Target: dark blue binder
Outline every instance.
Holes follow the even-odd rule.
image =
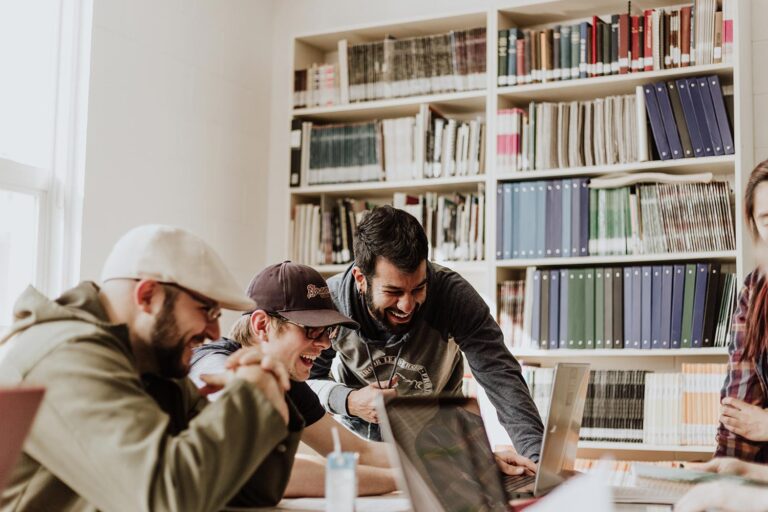
[[[717,324],[722,288],[721,284],[722,278],[721,271],[719,263],[712,263],[709,274],[709,278],[707,286],[705,310],[704,316],[703,347],[714,347],[714,337]]]
[[[699,348],[703,347],[704,315],[705,311],[707,284],[709,279],[710,269],[710,264],[697,264],[696,267],[697,274],[695,284],[692,325],[692,336],[691,344],[692,348]]]
[[[682,312],[684,293],[686,271],[685,270],[685,265],[674,265],[673,276],[671,321],[670,348],[675,349],[681,348],[682,328]]]
[[[504,237],[504,196],[503,194],[504,184],[502,183],[497,184],[496,225],[496,259],[498,260],[503,259],[504,249],[503,251]]]
[[[587,178],[583,178],[579,180],[580,182],[580,198],[579,202],[580,212],[579,218],[580,236],[579,234],[580,249],[579,256],[589,256],[589,211],[590,191],[588,187],[589,181]]]
[[[533,278],[532,316],[531,329],[531,346],[538,349],[540,346],[540,335],[541,309],[540,305],[541,297],[541,270],[535,270]]]
[[[706,156],[704,143],[700,131],[686,79],[682,78],[675,81],[680,98],[684,115],[685,122],[692,144],[695,157],[699,157]]]
[[[672,265],[664,265],[662,269],[661,298],[659,307],[660,313],[660,321],[659,348],[670,349],[671,331],[672,307],[673,278],[674,268]]]
[[[714,150],[714,142],[711,137],[711,132],[706,120],[701,92],[697,82],[696,78],[686,79],[688,93],[690,94],[692,104],[700,134],[704,147],[704,156],[712,156],[716,154]],[[704,92],[709,92],[707,87]]]
[[[571,242],[573,218],[572,213],[572,200],[573,196],[572,189],[572,179],[562,179],[562,213],[563,218],[562,235],[560,247],[561,250],[560,255],[563,257],[569,257],[571,254]]]
[[[642,314],[643,310],[642,305],[642,295],[643,284],[642,280],[643,276],[642,267],[632,267],[632,298],[633,312],[631,316],[631,326],[632,324],[631,336],[632,346],[629,348],[641,349],[642,331]]]
[[[725,152],[712,99],[709,87],[708,79],[705,77],[701,77],[696,80],[699,87],[699,91],[704,109],[705,118],[713,144],[713,150],[715,155],[723,155]]]
[[[641,336],[641,349],[651,349],[651,324],[652,318],[651,314],[652,292],[652,267],[644,265],[641,269],[642,274],[641,279]]]
[[[519,257],[514,237],[517,220],[514,214],[516,213],[514,201],[519,194],[519,185],[510,183],[503,183],[503,215],[504,219],[503,226],[504,231],[503,240],[503,259],[508,259]],[[513,192],[517,188],[517,195]]]
[[[665,82],[661,81],[654,84],[659,109],[664,129],[671,154],[673,159],[679,159],[685,157],[675,121],[672,107]]]
[[[549,349],[557,349],[559,345],[559,325],[560,287],[559,270],[550,270],[549,289]]]
[[[535,231],[534,237],[535,241],[534,245],[535,247],[534,257],[539,258],[543,258],[545,254],[546,225],[547,219],[551,214],[546,207],[546,181],[537,181],[533,183],[536,194],[536,208]]]
[[[662,160],[672,159],[672,156],[661,116],[656,94],[654,84],[645,84],[643,88],[646,100],[646,109],[651,126],[651,130],[659,157]]]
[[[661,310],[662,302],[661,298],[662,294],[662,284],[663,270],[661,266],[652,266],[652,278],[650,306],[651,338],[650,349],[661,349],[661,326],[662,314]]]
[[[543,270],[541,273],[541,295],[540,306],[541,310],[540,335],[540,345],[542,349],[549,349],[549,309],[550,305],[549,298],[550,291],[549,280],[549,270]]]
[[[719,79],[717,75],[707,76],[707,80],[720,135],[723,146],[724,154],[735,154],[735,149],[732,134],[728,117],[724,102],[723,94]]]
[[[633,281],[632,277],[633,271],[633,267],[625,267],[623,270],[623,330],[624,348],[632,348],[633,343],[631,338],[632,334],[632,316],[634,315],[632,285]]]
[[[569,277],[569,270],[565,269],[560,269],[560,291],[559,320],[559,348],[567,348],[569,323]]]

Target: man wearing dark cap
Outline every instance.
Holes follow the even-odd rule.
[[[468,282],[452,270],[428,261],[428,239],[416,217],[387,205],[370,211],[358,226],[353,248],[355,261],[345,272],[330,279],[328,283],[334,302],[340,311],[360,324],[359,328],[342,326],[331,346],[316,359],[308,382],[328,411],[342,416],[344,423],[360,435],[376,440],[380,439],[376,403],[379,396],[439,394],[460,394],[464,369],[464,355],[475,378],[488,394],[519,455],[505,458],[509,462],[535,472],[543,434],[543,425],[521,373],[520,365],[505,347],[502,333],[485,302]],[[339,360],[338,381],[331,376],[331,364],[334,358]]]
[[[263,353],[281,361],[286,365],[291,379],[291,386],[286,396],[304,417],[305,427],[300,439],[324,456],[333,450],[331,429],[337,424],[325,410],[306,382],[315,359],[324,350],[330,347],[331,340],[341,326],[352,329],[358,328],[358,324],[338,311],[334,305],[326,283],[319,273],[310,267],[286,261],[266,268],[253,278],[246,292],[255,303],[255,309],[243,315],[233,326],[228,337],[196,348],[193,356],[190,375],[198,386],[207,387],[201,376],[224,371],[227,358],[243,347],[259,346]],[[386,449],[382,443],[367,442],[343,428],[339,428],[342,450],[360,453],[358,473],[359,491],[361,495],[383,494],[395,490],[394,474],[388,467]],[[324,464],[316,459],[299,456],[295,460],[285,497],[324,496]],[[211,393],[208,398],[217,399],[219,393]]]
[[[218,339],[221,307],[240,311],[253,309],[253,302],[245,296],[214,250],[198,237],[175,227],[151,225],[134,228],[117,242],[103,268],[101,285],[85,281],[52,301],[30,286],[14,304],[15,323],[0,343],[0,386],[33,385],[46,387],[46,394],[22,452],[0,497],[0,511],[102,510],[124,512],[176,510],[216,512],[228,504],[250,506],[276,504],[284,490],[303,422],[295,408],[283,399],[290,380],[283,364],[253,348],[234,354],[226,363],[226,372],[206,377],[209,383],[224,388],[216,404],[209,403],[186,377],[193,348],[207,338]]]

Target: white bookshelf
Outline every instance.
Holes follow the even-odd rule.
[[[740,220],[736,223],[736,251],[718,252],[501,260],[495,258],[496,185],[501,182],[609,175],[618,173],[663,172],[682,174],[710,172],[720,179],[727,177],[734,191],[736,218],[741,219],[743,188],[753,164],[752,125],[750,2],[734,2],[734,56],[730,63],[524,85],[500,87],[496,84],[497,66],[497,30],[514,26],[533,28],[556,23],[581,21],[595,15],[614,13],[626,8],[626,2],[615,0],[589,0],[585,2],[522,0],[507,8],[494,6],[485,10],[462,13],[436,13],[432,16],[343,28],[318,34],[301,34],[293,37],[293,67],[302,69],[313,63],[330,62],[334,59],[338,40],[347,39],[350,44],[383,39],[388,33],[398,38],[485,26],[487,39],[486,86],[479,90],[417,96],[322,107],[291,109],[286,112],[286,125],[291,118],[314,121],[347,122],[415,115],[422,104],[432,104],[448,115],[482,115],[486,124],[484,173],[480,175],[407,181],[331,184],[288,188],[285,213],[289,220],[293,206],[305,203],[324,204],[338,198],[370,198],[380,202],[399,192],[419,193],[428,192],[472,191],[484,183],[486,194],[484,261],[441,263],[463,274],[490,303],[495,312],[497,284],[505,279],[522,277],[527,266],[556,267],[639,264],[687,261],[716,261],[735,266],[739,283],[753,266],[746,227]],[[532,101],[568,101],[633,93],[636,86],[655,81],[709,74],[718,74],[722,83],[733,87],[733,131],[736,154],[714,157],[511,173],[496,171],[496,113],[499,108],[525,106]],[[628,349],[552,350],[512,349],[517,358],[550,367],[560,361],[587,360],[597,369],[619,368],[676,371],[685,362],[726,362],[726,347],[699,349],[637,350]],[[714,446],[667,446],[615,443],[579,442],[579,456],[590,457],[612,454],[617,458],[644,460],[689,460],[708,457]],[[676,5],[680,2],[649,0],[633,6],[642,9]],[[327,276],[343,271],[348,265],[322,265],[317,269]]]

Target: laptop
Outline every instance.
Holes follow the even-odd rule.
[[[589,365],[585,363],[559,363],[555,371],[549,413],[543,439],[538,471],[532,484],[530,478],[510,477],[499,470],[494,458],[476,400],[471,398],[428,396],[398,397],[379,403],[379,418],[383,437],[388,443],[392,466],[402,468],[400,486],[409,497],[415,511],[507,510],[509,501],[518,497],[543,495],[573,475],[579,434],[589,379]]]
[[[0,432],[3,432],[0,436],[0,491],[2,491],[9,475],[15,466],[44,394],[44,388],[31,387],[17,388],[0,388]]]

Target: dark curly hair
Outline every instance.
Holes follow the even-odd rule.
[[[426,260],[428,256],[428,242],[427,237],[421,225],[415,217],[404,211],[388,205],[378,207],[369,212],[358,226],[354,246],[355,264],[366,278],[374,277],[377,257],[385,258],[403,272],[411,273],[416,271],[422,261]]]

